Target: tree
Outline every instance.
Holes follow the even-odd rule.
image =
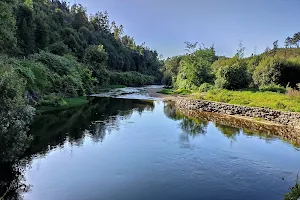
[[[244,56],[244,54],[245,48],[241,42],[240,41],[239,45],[236,55],[238,58],[243,58]]]
[[[299,48],[300,36],[300,32],[296,33],[295,33],[292,39],[292,44],[296,46],[298,48]]]
[[[78,30],[82,27],[87,25],[88,23],[88,18],[86,14],[86,10],[83,6],[79,4],[80,5],[73,6],[72,8],[74,9],[72,9],[75,14],[74,15],[74,20],[72,22],[72,26],[77,30]]]
[[[192,53],[196,50],[198,43],[198,42],[193,43],[189,42],[185,41],[187,42],[184,42],[186,46],[185,49],[185,51],[189,52],[187,53]]]
[[[15,26],[16,22],[14,16],[13,17],[12,5],[4,1],[0,1],[0,48],[0,53],[13,53],[13,51],[16,46],[17,41],[15,35],[16,35],[15,31],[16,27]]]
[[[292,38],[291,37],[287,37],[285,41],[285,46],[286,48],[291,47],[292,43]]]
[[[0,67],[0,91],[1,89],[0,98],[0,110],[1,108],[0,117],[0,158],[0,163],[15,163],[18,159],[24,152],[28,146],[30,138],[27,134],[29,124],[32,120],[34,115],[34,108],[26,105],[23,97],[24,89],[24,84],[22,80],[17,76],[16,72],[12,69],[2,64]]]
[[[35,38],[34,34],[35,26],[32,8],[28,5],[24,3],[19,6],[17,14],[17,33],[18,45],[24,55],[28,55],[34,53],[35,51]]]
[[[216,75],[216,79],[215,83],[218,88],[231,89],[231,90],[236,89],[240,89],[248,87],[250,81],[249,76],[247,72],[247,69],[245,64],[241,62],[228,66],[224,66],[220,68]]]
[[[278,40],[277,40],[273,42],[273,49],[276,50],[278,49]]]
[[[212,73],[212,69],[211,67],[212,63],[216,60],[215,52],[213,47],[209,48],[201,48],[190,54],[183,56],[183,57],[180,63],[180,67],[178,75],[175,84],[176,87],[181,88],[194,89],[192,88],[198,87],[203,83],[209,83],[213,82],[214,76]]]

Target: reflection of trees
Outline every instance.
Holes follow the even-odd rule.
[[[209,121],[214,122],[215,126],[227,137],[234,140],[237,135],[241,133],[250,136],[255,136],[266,141],[270,141],[275,139],[279,137],[283,140],[293,145],[297,148],[300,148],[300,143],[299,130],[295,129],[291,127],[287,127],[278,125],[271,125],[263,123],[254,122],[250,120],[247,120],[226,115],[219,114],[207,112],[203,112],[196,110],[184,110],[182,109],[176,110],[174,106],[171,108],[165,108],[165,112],[167,116],[170,116],[169,113],[176,114],[177,118],[179,115],[182,119],[183,114],[184,115],[191,119],[200,119],[204,121]]]
[[[84,137],[88,135],[96,142],[101,142],[105,139],[106,134],[119,127],[120,120],[128,118],[135,111],[141,114],[146,110],[150,111],[154,109],[154,105],[153,101],[147,101],[123,99],[101,98],[94,98],[88,105],[78,108],[63,111],[44,114],[38,117],[32,125],[30,133],[33,137],[33,141],[30,149],[28,149],[24,157],[23,162],[30,162],[32,155],[39,154],[45,154],[52,148],[63,146],[66,141],[70,142],[73,145],[82,145]],[[25,164],[15,165],[9,165],[5,166],[1,164],[0,167],[0,199],[2,200],[2,197],[5,193],[5,199],[14,200],[22,200],[22,193],[27,192],[29,186],[23,185],[24,179],[22,170],[24,170],[26,165]]]
[[[29,192],[27,191],[31,188],[29,186],[24,184],[24,180],[23,171],[25,168],[25,164],[23,163],[19,163],[19,166],[6,164],[1,164],[0,169],[0,199],[11,200],[22,200],[22,194],[25,192]]]
[[[174,120],[178,120],[182,119],[183,115],[177,112],[176,107],[174,102],[170,101],[169,102],[165,102],[164,107],[164,112],[167,117]]]
[[[225,125],[219,124],[220,123],[215,123],[215,125],[218,129],[220,131],[227,137],[230,139],[235,139],[236,136],[240,133],[240,129],[238,128]]]
[[[191,119],[186,117],[183,117],[180,123],[180,126],[183,131],[189,135],[193,136],[194,137],[200,134],[206,134],[207,122],[195,119]]]
[[[207,129],[208,122],[199,118],[194,118],[188,117],[178,112],[177,111],[175,106],[173,102],[166,102],[164,108],[164,112],[167,117],[174,120],[179,120],[180,122],[180,124],[179,125],[183,132],[180,137],[181,141],[188,141],[190,137],[194,138],[199,135],[202,135],[206,133]]]
[[[132,115],[133,111],[142,112],[145,110],[153,110],[154,106],[153,101],[147,101],[124,99],[102,98],[95,98],[88,105],[78,108],[57,112],[45,114],[38,117],[32,126],[31,133],[34,137],[32,147],[28,150],[27,154],[45,153],[49,150],[48,146],[52,148],[63,145],[67,138],[70,143],[78,145],[82,143],[82,140],[86,134],[89,134],[94,141],[103,141],[107,132],[118,128],[120,120]]]

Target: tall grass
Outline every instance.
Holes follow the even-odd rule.
[[[206,100],[222,102],[232,104],[242,105],[256,107],[262,107],[280,110],[296,112],[300,112],[300,92],[295,90],[291,90],[286,94],[271,92],[247,91],[233,91],[218,89],[216,90],[212,90],[207,93],[203,98]]]

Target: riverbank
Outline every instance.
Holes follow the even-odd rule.
[[[161,93],[162,90],[154,90],[148,91],[149,95],[156,96],[169,100],[174,101],[177,108],[188,110],[196,110],[200,111],[216,113],[226,115],[234,116],[238,118],[254,121],[260,122],[261,123],[279,125],[288,126],[300,130],[300,113],[295,112],[291,112],[276,110],[268,108],[263,108],[248,106],[237,105],[220,102],[210,101],[204,100],[194,99],[190,96],[182,95],[175,93],[166,94],[165,91]]]

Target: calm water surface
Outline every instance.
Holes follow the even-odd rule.
[[[31,185],[30,192],[24,194],[24,200],[124,200],[197,199],[247,199],[251,200],[268,199],[283,199],[283,195],[294,182],[300,167],[300,152],[290,144],[275,138],[252,135],[250,131],[223,125],[199,119],[188,118],[177,112],[171,104],[160,101],[147,101],[127,99],[105,98],[95,98],[90,104],[80,108],[42,115],[36,121],[31,130],[35,137],[34,143],[28,153],[30,164],[25,174],[26,184]]]

